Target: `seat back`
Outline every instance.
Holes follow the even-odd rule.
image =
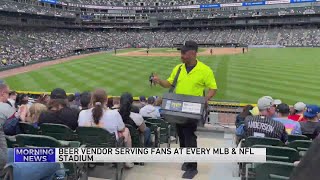
[[[244,144],[245,147],[250,147],[254,145],[262,145],[279,146],[284,146],[284,144],[280,139],[264,137],[255,137],[251,136],[251,137],[246,138]]]
[[[7,143],[7,147],[10,148],[18,147],[19,146],[16,141],[15,136],[9,136],[5,135],[5,138]]]
[[[169,140],[170,142],[171,129],[171,125],[167,122],[162,119],[156,119],[150,118],[145,121],[155,124],[159,127],[160,127],[160,139],[161,143],[168,143]]]
[[[82,144],[86,145],[86,147],[117,147],[117,142],[115,134],[110,133],[106,130],[102,128],[94,127],[78,127],[76,131],[78,135],[78,139],[81,143]]]
[[[296,140],[291,142],[286,146],[299,150],[297,151],[306,151],[311,145],[312,141],[310,140]]]
[[[279,162],[273,161],[269,161],[261,164],[258,164],[255,168],[255,174],[256,172],[255,178],[256,180],[260,180],[283,179],[289,179],[290,175],[294,168],[294,167],[293,163]]]
[[[288,135],[288,142],[291,142],[297,140],[309,140],[311,139],[304,135]]]
[[[126,127],[129,129],[132,141],[132,147],[144,147],[144,137],[143,133],[140,133],[139,130],[132,126],[128,124],[126,124]]]
[[[31,124],[23,122],[19,122],[19,126],[22,134],[39,134],[39,128],[36,128]]]
[[[255,145],[251,147],[254,148],[266,148],[267,160],[268,161],[277,161],[288,162],[292,163],[299,160],[300,159],[299,152],[295,149],[287,147],[274,146],[262,145]]]
[[[49,136],[59,140],[65,140],[70,141],[77,140],[77,136],[75,132],[68,127],[68,126],[60,124],[46,123],[42,124],[41,123],[40,128],[43,136],[44,135]]]
[[[57,139],[47,136],[40,135],[24,134],[20,134],[16,135],[16,140],[19,147],[63,147],[63,146]]]

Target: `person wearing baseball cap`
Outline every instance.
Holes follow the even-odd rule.
[[[286,142],[287,140],[287,133],[284,125],[280,122],[274,120],[271,118],[275,115],[276,107],[275,101],[272,97],[268,96],[262,96],[258,101],[257,106],[259,110],[259,115],[255,116],[249,116],[249,117],[245,119],[244,131],[246,137],[252,136],[259,137],[266,137],[277,138],[281,140],[282,142]]]
[[[141,108],[139,114],[144,117],[153,118],[160,118],[160,115],[159,110],[154,107],[155,99],[153,96],[148,97],[148,101],[147,99],[148,104]]]
[[[296,102],[298,103],[294,104],[294,110],[292,114],[288,116],[289,119],[300,122],[301,121],[306,121],[306,120],[303,115],[304,112],[306,108],[306,104],[302,102]]]
[[[67,95],[64,89],[59,88],[55,88],[57,89],[52,90],[50,97],[51,98],[48,107],[49,105],[49,111],[41,113],[39,117],[39,125],[46,123],[62,124],[67,126],[73,130],[75,130],[78,126],[78,118],[80,110],[78,108],[78,110],[74,108],[70,108],[68,104]]]
[[[173,70],[171,74],[167,80],[160,79],[158,75],[154,73],[154,82],[160,85],[165,88],[170,88],[169,92],[185,95],[194,96],[203,96],[206,94],[205,98],[207,103],[216,94],[217,86],[214,74],[211,68],[203,63],[197,59],[198,48],[198,44],[193,41],[187,41],[179,48],[177,49],[181,51],[181,59],[182,63],[177,65]],[[195,133],[197,127],[197,123],[189,123],[187,124],[177,125],[177,130],[180,142],[180,147],[197,147],[197,137]],[[185,172],[181,178],[192,179],[198,173],[196,161],[191,163],[184,163],[181,169]],[[206,89],[209,89],[207,93],[204,93]]]
[[[272,119],[275,119],[273,120],[283,123],[285,127],[288,134],[299,135],[301,135],[302,134],[301,129],[299,122],[294,121],[290,119],[288,119],[288,116],[290,112],[290,108],[287,104],[283,103],[282,103],[278,105],[276,109],[277,115],[277,117]]]
[[[320,113],[320,109],[319,106],[315,105],[307,105],[305,112],[303,114],[307,121],[304,122],[300,122],[302,134],[307,136],[313,139],[318,136],[318,135],[320,131],[320,123],[318,119],[318,114]]]

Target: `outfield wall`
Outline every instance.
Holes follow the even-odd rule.
[[[247,103],[243,103],[231,101],[209,101],[209,105],[215,106],[228,107],[243,107],[249,104],[253,106],[256,106],[256,104]],[[38,96],[42,94],[48,94],[48,95],[52,92],[44,92],[28,91],[21,91],[17,90],[16,92],[20,94],[27,94],[29,95]],[[136,101],[139,101],[139,97],[134,97],[135,102]],[[108,98],[118,97],[120,96],[108,96]],[[75,93],[67,93],[67,95],[73,94]]]

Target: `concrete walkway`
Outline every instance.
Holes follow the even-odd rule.
[[[144,167],[136,165],[131,169],[125,170],[124,176],[123,180],[144,180],[148,179],[153,180],[177,180],[182,179],[181,177],[183,173],[180,169],[182,164],[174,163],[145,163]],[[237,168],[236,163],[233,164],[229,163],[211,163],[198,163],[198,170],[199,172],[197,176],[195,176],[194,180],[233,180],[240,179],[239,177],[235,177]],[[200,130],[197,132],[198,138],[198,147],[234,147],[232,138],[233,138],[232,134],[228,134],[213,132],[204,132]],[[106,167],[101,166],[97,166],[94,170],[89,172],[90,180],[94,180],[111,179],[112,177],[111,172],[107,172]],[[179,147],[178,145],[173,143],[170,147]],[[161,146],[166,148],[166,143]]]

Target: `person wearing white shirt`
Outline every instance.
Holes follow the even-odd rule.
[[[78,124],[80,126],[88,126],[88,127],[92,126],[99,127],[105,129],[109,132],[111,133],[115,133],[116,137],[124,137],[124,139],[126,147],[132,147],[132,143],[129,129],[127,128],[126,128],[121,116],[117,110],[111,110],[107,108],[107,104],[108,100],[107,97],[107,93],[102,89],[98,89],[92,94],[92,98],[91,103],[93,106],[93,108],[81,111],[79,115]],[[133,167],[133,163],[126,163],[126,166],[131,167]]]
[[[155,99],[153,96],[150,96],[148,99],[148,104],[140,109],[140,113],[138,113],[144,117],[156,118],[160,118],[160,114],[158,109],[154,107]]]

